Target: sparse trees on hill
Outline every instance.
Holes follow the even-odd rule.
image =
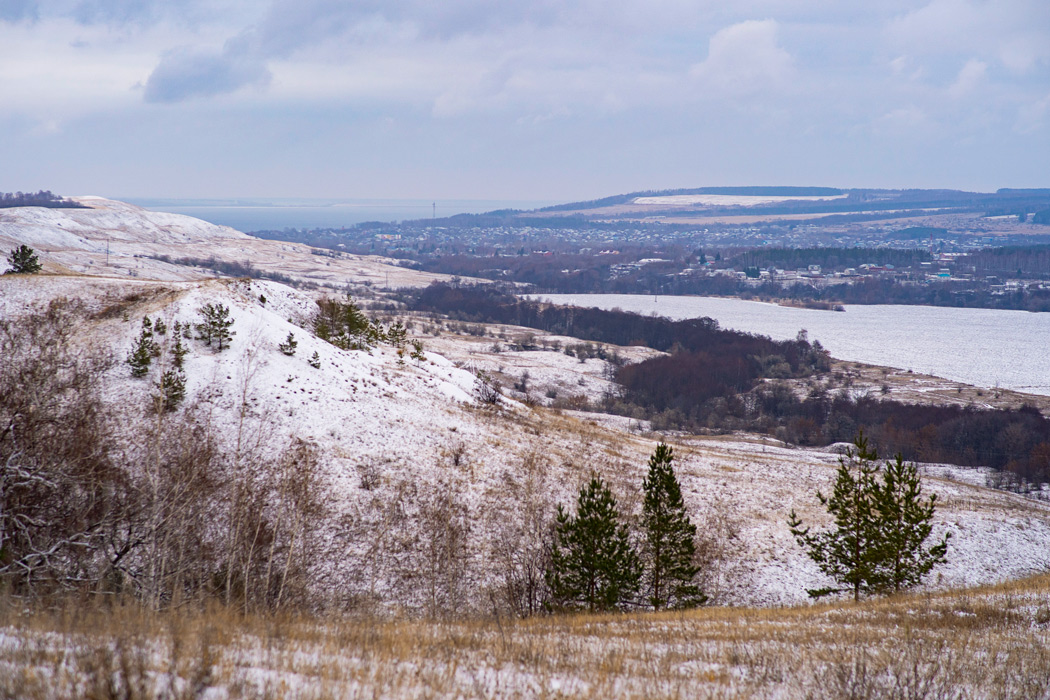
[[[348,295],[345,302],[325,297],[317,301],[318,309],[312,322],[314,332],[317,337],[345,350],[367,350],[386,337],[379,326],[368,319]]]
[[[39,272],[42,268],[40,261],[34,250],[30,247],[24,244],[12,250],[8,256],[8,262],[11,268],[4,274],[33,274]]]
[[[640,560],[630,541],[627,527],[621,523],[615,500],[601,477],[593,476],[579,493],[575,516],[570,516],[560,504],[557,514],[555,535],[547,581],[556,604],[568,608],[584,608],[592,612],[612,610],[626,605],[633,600],[639,588],[642,571]]]
[[[834,518],[834,526],[828,530],[812,534],[792,510],[788,523],[791,533],[823,572],[842,584],[845,588],[823,588],[808,591],[814,597],[850,590],[858,601],[862,593],[882,593],[900,590],[918,584],[935,565],[944,561],[947,548],[947,535],[938,543],[928,547],[924,544],[931,532],[936,496],[921,499],[921,482],[914,465],[905,464],[900,455],[887,464],[880,482],[877,452],[860,433],[840,463],[834,488],[830,497],[818,492],[816,496]]]
[[[649,471],[643,483],[644,496],[642,521],[644,533],[646,573],[645,582],[650,604],[657,609],[666,607],[685,608],[701,605],[708,600],[695,582],[699,569],[694,560],[696,552],[696,529],[686,512],[680,488],[672,464],[674,458],[673,449],[661,442],[656,448],[649,461]]]

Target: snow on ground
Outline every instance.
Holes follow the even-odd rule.
[[[117,309],[125,313],[102,314],[84,338],[108,342],[119,359],[127,354],[145,315],[186,323],[196,321],[201,304],[221,303],[230,307],[236,333],[229,350],[218,353],[193,340],[186,364],[189,404],[197,403],[230,440],[236,430],[239,405],[249,405],[249,422],[267,433],[275,450],[294,436],[314,442],[324,456],[334,508],[333,524],[345,519],[359,529],[346,546],[345,559],[330,566],[363,575],[380,509],[407,496],[453,490],[469,516],[471,549],[478,554],[471,569],[472,595],[480,598],[494,582],[493,539],[497,530],[520,516],[522,488],[536,480],[546,507],[573,503],[580,484],[595,470],[608,480],[627,512],[637,512],[646,460],[660,436],[642,432],[646,426],[629,419],[527,406],[509,398],[497,409],[478,407],[472,396],[475,369],[500,370],[510,380],[527,369],[538,394],[548,386],[597,398],[610,386],[601,359],[580,361],[561,352],[508,350],[514,329],[494,327],[487,338],[460,336],[423,337],[427,360],[399,362],[393,347],[379,346],[370,352],[341,350],[314,337],[301,326],[313,308],[313,297],[275,282],[223,280],[164,282],[62,276],[0,277],[0,317],[10,318],[57,295],[83,299],[90,310]],[[827,450],[800,449],[751,438],[694,438],[666,435],[678,454],[678,469],[686,501],[700,529],[724,554],[712,567],[709,589],[723,603],[782,605],[806,600],[805,589],[828,584],[789,535],[785,520],[793,507],[808,524],[828,521],[814,493],[831,487],[838,456]],[[1038,502],[956,481],[927,478],[927,489],[940,497],[935,534],[951,531],[949,563],[939,568],[930,583],[942,587],[995,581],[1050,569],[1050,509]],[[120,362],[108,380],[108,397],[118,405],[143,406],[150,389]],[[295,356],[282,355],[276,347],[292,332],[299,343]],[[384,587],[348,576],[349,586]],[[620,348],[641,358],[645,349]],[[316,351],[320,369],[306,362]]]
[[[231,228],[217,225],[184,215],[150,211],[127,203],[96,197],[72,197],[91,209],[21,207],[0,209],[0,251],[26,244],[38,251],[46,271],[89,275],[171,280],[192,280],[210,277],[214,274],[197,268],[157,261],[151,256],[166,255],[172,258],[210,258],[229,263],[249,263],[258,270],[286,275],[298,281],[340,289],[348,283],[396,288],[427,285],[434,280],[448,277],[403,268],[386,258],[320,251],[304,245],[255,238]]]

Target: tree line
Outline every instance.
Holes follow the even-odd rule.
[[[0,208],[26,207],[30,206],[52,208],[88,208],[81,204],[54,194],[48,190],[41,190],[35,193],[25,192],[0,192]]]

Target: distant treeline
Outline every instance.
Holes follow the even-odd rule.
[[[312,288],[317,286],[311,283],[306,283],[285,274],[260,270],[252,265],[249,261],[241,262],[219,260],[213,257],[207,258],[199,258],[189,257],[173,258],[167,255],[154,255],[150,258],[171,264],[194,267],[211,270],[233,277],[264,279],[274,280],[298,288]]]
[[[769,434],[800,445],[820,445],[849,440],[862,428],[886,454],[900,452],[909,460],[994,467],[1031,482],[1050,480],[1050,422],[1035,409],[997,410],[969,407],[918,405],[836,391],[817,383],[806,397],[783,380],[823,376],[831,383],[839,380],[829,373],[829,356],[817,342],[810,343],[804,334],[792,341],[774,341],[767,337],[726,330],[709,317],[679,321],[624,312],[561,306],[523,300],[490,286],[455,286],[436,283],[425,289],[406,292],[402,299],[414,310],[437,312],[462,321],[514,324],[577,338],[620,345],[645,345],[671,354],[620,367],[615,376],[622,392],[605,397],[601,409],[651,420],[657,429],[747,430]]]
[[[0,193],[0,208],[26,207],[30,206],[52,208],[88,208],[81,204],[58,196],[47,190],[42,190],[35,193],[16,192],[12,193]]]
[[[918,249],[867,248],[846,248],[824,247],[822,248],[759,248],[743,252],[730,259],[730,263],[752,267],[766,268],[771,267],[788,270],[806,267],[810,265],[819,265],[823,268],[838,269],[849,267],[858,267],[862,264],[891,265],[898,267],[907,267],[931,260],[929,251]]]
[[[968,255],[959,262],[973,265],[977,274],[1016,277],[1026,277],[1030,276],[1044,278],[1050,275],[1050,245],[1037,245],[1033,246],[1005,247],[981,250]]]

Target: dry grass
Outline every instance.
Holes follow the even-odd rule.
[[[983,589],[783,609],[712,608],[682,613],[431,622],[347,618],[243,616],[222,608],[154,614],[135,606],[83,604],[31,611],[8,599],[0,612],[0,696],[36,698],[259,697],[275,698],[434,697],[859,698],[1050,698],[1050,575]]]

